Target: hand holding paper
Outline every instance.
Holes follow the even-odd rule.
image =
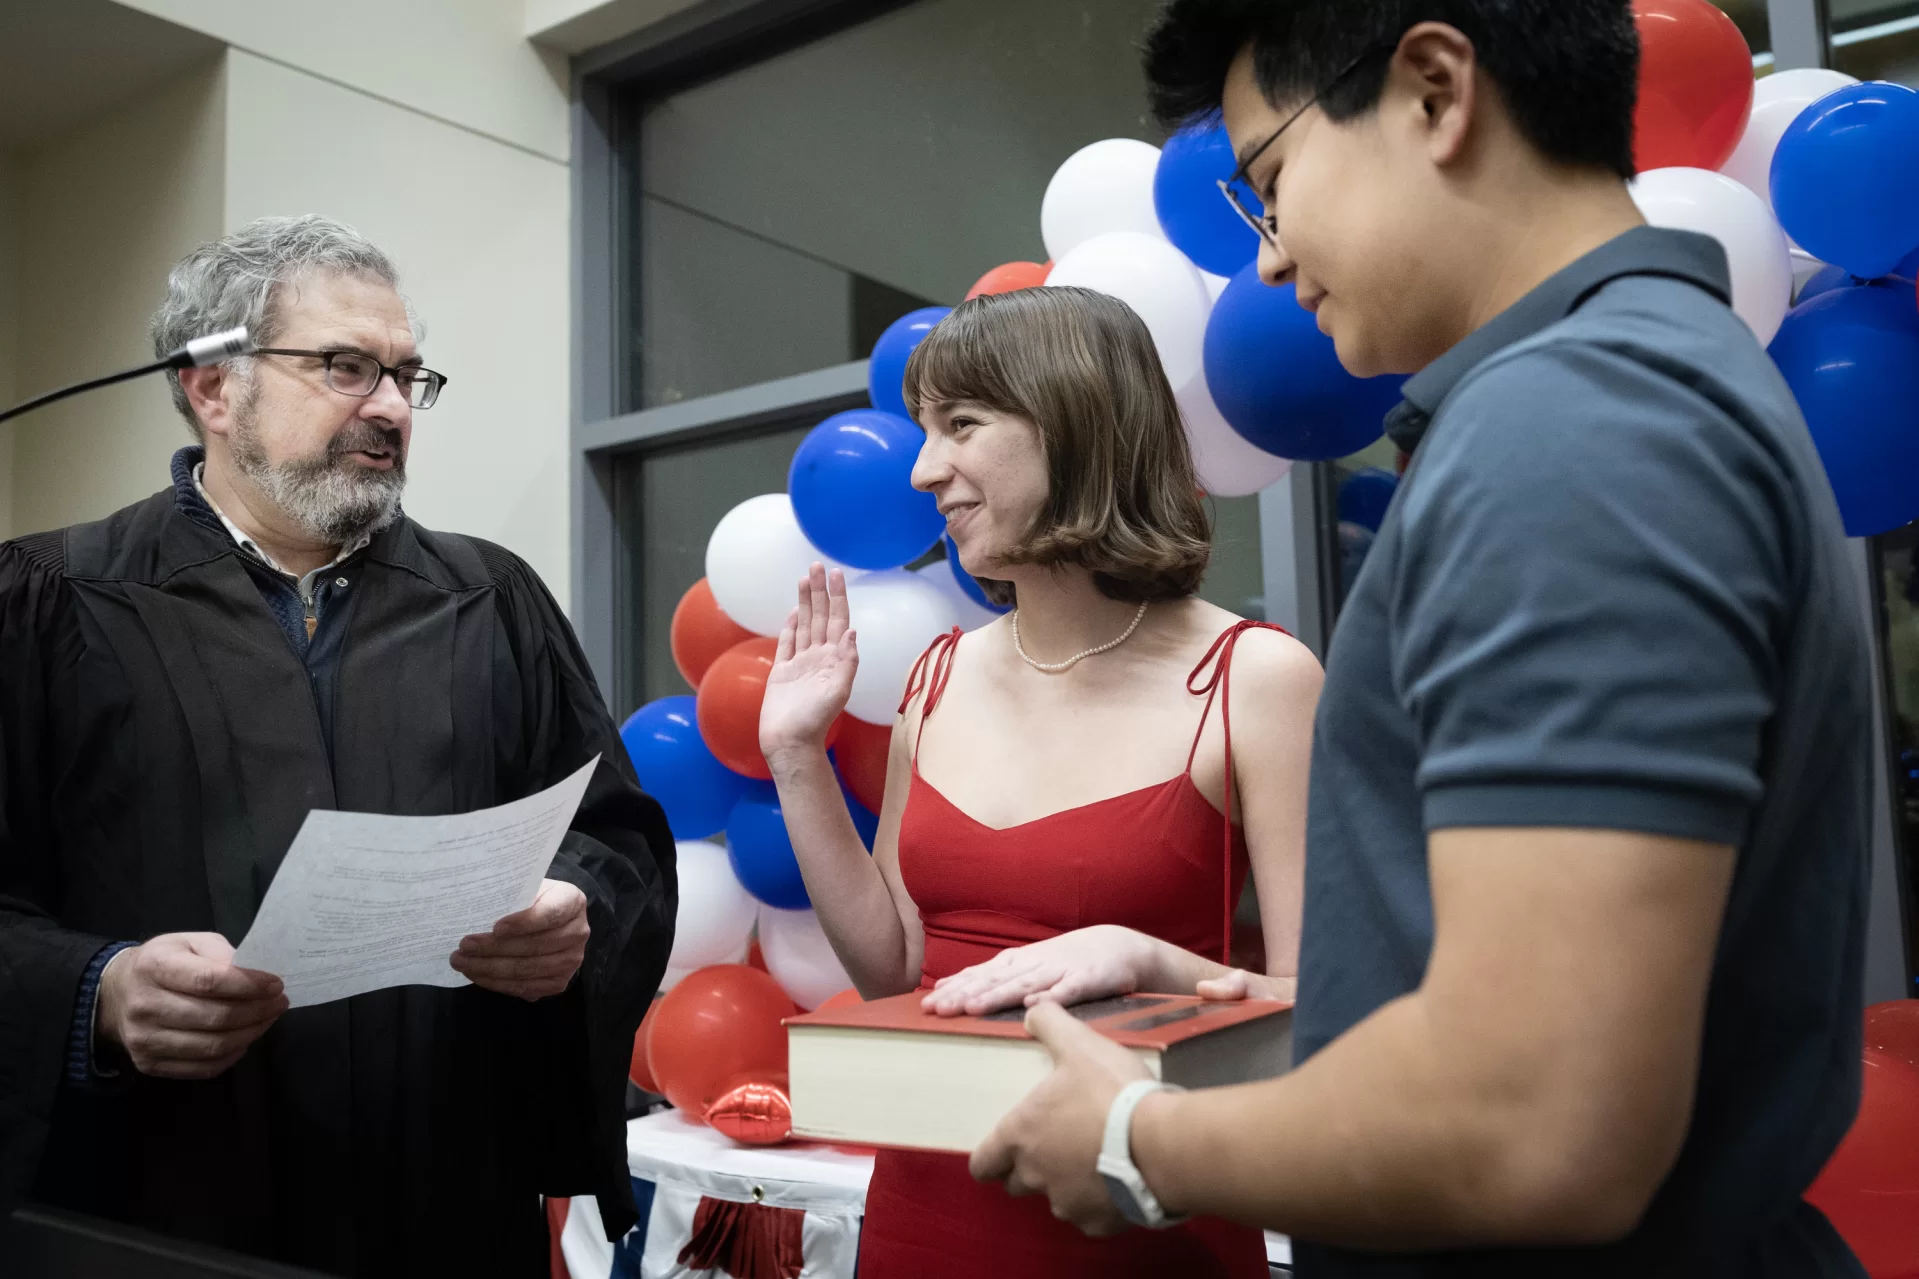
[[[498,921],[490,933],[465,937],[449,962],[452,968],[485,989],[531,1001],[562,993],[583,962],[589,933],[586,896],[574,884],[544,879],[532,905]]]

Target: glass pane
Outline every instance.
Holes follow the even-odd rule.
[[[750,497],[785,491],[790,461],[813,420],[757,435],[622,458],[616,464],[616,517],[623,528],[623,544],[632,549],[622,600],[621,634],[630,650],[621,655],[620,687],[616,695],[622,715],[649,701],[693,691],[679,675],[671,655],[670,628],[673,611],[686,591],[705,575],[705,550],[713,529],[727,512]]]
[[[1159,140],[1147,118],[1137,47],[1161,0],[925,0],[657,101],[637,104],[637,238],[628,382],[632,408],[649,407],[864,357],[884,325],[921,305],[956,303],[983,272],[1006,261],[1044,259],[1038,215],[1047,180],[1071,153],[1092,141],[1120,136]]]
[[[1755,57],[1767,53],[1771,50],[1769,26],[1766,0],[1717,0],[1717,7],[1730,16],[1741,31]]]
[[[1199,594],[1205,600],[1248,619],[1266,620],[1259,499],[1254,496],[1238,498],[1209,498],[1214,528],[1213,556]]]
[[[1890,698],[1890,747],[1893,753],[1895,836],[1907,898],[1905,916],[1919,921],[1919,523],[1872,540],[1881,575],[1883,637],[1886,650],[1887,681]],[[1907,972],[1919,975],[1919,930],[1908,939]]]
[[[1863,80],[1889,80],[1910,85],[1919,85],[1919,5],[1910,1],[1889,4],[1886,0],[1831,0],[1831,23],[1834,67]]]

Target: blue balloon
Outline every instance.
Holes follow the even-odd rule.
[[[942,535],[945,523],[932,494],[914,490],[909,478],[925,437],[915,423],[888,411],[868,409],[837,413],[813,429],[802,442],[790,465],[788,490],[797,521],[808,540],[827,557],[854,568],[873,570],[899,568],[927,552]]]
[[[1001,616],[1010,611],[1010,607],[997,604],[988,598],[975,578],[962,565],[956,544],[950,536],[942,534],[942,539],[947,557],[955,579],[964,594],[977,605]]]
[[[1845,87],[1808,106],[1786,130],[1775,153],[1769,180],[1774,206],[1785,231],[1806,251],[1865,279],[1889,274],[1919,243],[1919,122],[1919,93],[1898,84],[1872,82]]]
[[[898,319],[884,331],[871,352],[869,364],[869,397],[874,408],[917,421],[916,416],[910,412],[903,398],[903,379],[908,360],[912,352],[925,337],[953,308],[929,307],[914,311]]]
[[[1352,524],[1376,533],[1380,528],[1389,505],[1398,486],[1398,478],[1392,472],[1376,467],[1366,467],[1348,476],[1340,485],[1337,497],[1337,518],[1339,522]]]
[[[1795,302],[1801,304],[1825,293],[1857,285],[1862,282],[1841,267],[1827,265],[1810,277],[1802,287]]]
[[[1175,134],[1162,148],[1154,179],[1154,204],[1160,225],[1169,240],[1200,268],[1217,275],[1232,276],[1256,260],[1260,237],[1223,198],[1216,183],[1232,177],[1239,164],[1223,125],[1189,127]]]
[[[1403,377],[1355,378],[1340,365],[1332,339],[1319,331],[1315,317],[1298,305],[1295,285],[1270,288],[1258,277],[1256,265],[1236,274],[1215,305],[1206,331],[1204,349],[1206,378],[1217,407],[1230,425],[1251,444],[1276,456],[1306,461],[1328,460],[1353,454],[1381,437],[1384,415],[1400,401]]]
[[[1905,289],[1862,287],[1831,291],[1792,310],[1769,350],[1798,400],[1820,454],[1849,535],[1866,537],[1896,529],[1919,517],[1919,371],[1919,310]]]
[[[777,790],[770,782],[747,781],[747,794],[736,804],[726,825],[729,862],[743,886],[758,900],[775,908],[798,910],[811,905],[779,805]]]
[[[661,803],[676,840],[706,839],[725,829],[731,812],[744,793],[748,780],[722,765],[709,751],[697,727],[694,696],[686,695],[656,700],[632,714],[621,728],[621,737],[643,787]]]

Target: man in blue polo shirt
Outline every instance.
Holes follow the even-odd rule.
[[[1857,1261],[1803,1194],[1847,1129],[1857,1103],[1870,754],[1868,651],[1836,506],[1791,394],[1757,342],[1730,310],[1725,255],[1713,240],[1645,227],[1628,195],[1638,45],[1627,0],[1174,0],[1148,42],[1156,109],[1169,125],[1220,110],[1243,165],[1229,191],[1263,235],[1261,274],[1297,287],[1353,373],[1416,372],[1387,428],[1414,461],[1343,613],[1329,658],[1313,760],[1295,1072],[1260,1085],[1183,1094],[1144,1080],[1132,1058],[1052,1008],[1029,1019],[1059,1068],[976,1154],[974,1168],[1097,1232],[1208,1212],[1292,1233],[1300,1276],[1591,1275],[1858,1276]],[[1210,993],[1260,993],[1259,978],[1236,974]]]

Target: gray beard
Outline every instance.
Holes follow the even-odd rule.
[[[399,434],[359,422],[331,440],[324,456],[270,463],[260,440],[255,408],[250,398],[235,415],[229,439],[230,454],[237,470],[250,479],[298,529],[317,540],[344,546],[383,529],[397,517],[405,484],[404,460],[399,455]],[[347,453],[374,446],[393,449],[396,461],[391,471],[372,470],[346,458]]]

